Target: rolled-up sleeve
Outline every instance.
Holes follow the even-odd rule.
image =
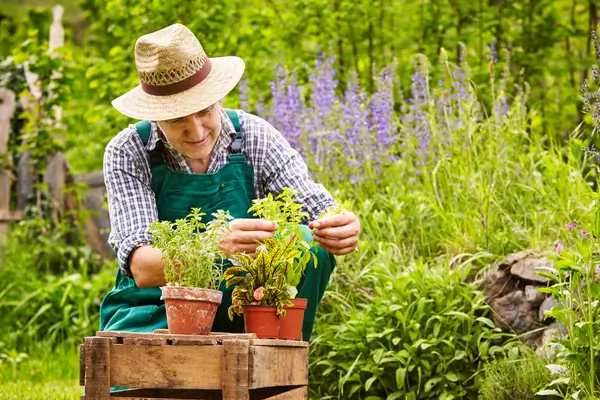
[[[103,169],[106,188],[111,229],[108,242],[117,255],[120,270],[128,277],[132,277],[129,264],[129,255],[137,247],[150,244],[150,235],[147,231],[151,224],[158,218],[155,197],[151,187],[151,175],[150,170],[143,146],[137,137],[132,135],[119,135],[108,144],[105,151]]]

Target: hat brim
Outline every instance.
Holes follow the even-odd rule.
[[[141,120],[162,121],[182,117],[199,111],[219,101],[232,91],[242,77],[245,67],[244,61],[240,57],[230,56],[210,59],[212,67],[210,73],[202,82],[187,90],[176,94],[164,96],[151,95],[144,92],[140,85],[112,101],[113,107],[126,116]]]

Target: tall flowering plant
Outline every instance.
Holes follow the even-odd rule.
[[[594,231],[589,231],[572,222],[566,226],[566,233],[573,246],[569,251],[559,240],[555,244],[555,271],[540,271],[539,274],[549,278],[552,283],[550,287],[537,289],[551,295],[559,304],[551,309],[546,316],[558,320],[566,328],[566,335],[554,339],[553,345],[556,355],[557,363],[548,367],[557,377],[539,394],[569,395],[574,398],[596,398],[600,393],[600,355],[598,351],[597,339],[600,335],[600,243],[598,239],[600,232],[600,208],[596,213],[596,225]]]

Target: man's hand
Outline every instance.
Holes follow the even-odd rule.
[[[229,231],[225,231],[221,236],[219,242],[219,248],[229,257],[234,254],[245,253],[255,258],[256,248],[260,245],[256,241],[261,241],[273,237],[273,233],[278,227],[276,223],[270,221],[258,219],[235,219],[230,222]]]
[[[341,214],[332,215],[309,223],[309,228],[313,230],[313,238],[327,251],[335,255],[343,255],[351,253],[356,249],[361,228],[358,218],[352,212],[344,212]]]

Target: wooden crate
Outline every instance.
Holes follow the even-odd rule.
[[[307,399],[308,371],[308,342],[298,341],[257,339],[254,334],[225,334],[214,333],[208,336],[186,335],[172,335],[160,330],[153,333],[110,332],[97,332],[95,337],[86,337],[80,348],[80,385],[86,387],[82,399],[89,400],[123,399],[134,400],[159,399],[178,400],[188,399],[205,400],[224,399],[245,399],[294,400]],[[131,389],[110,393],[110,387],[123,387]]]

